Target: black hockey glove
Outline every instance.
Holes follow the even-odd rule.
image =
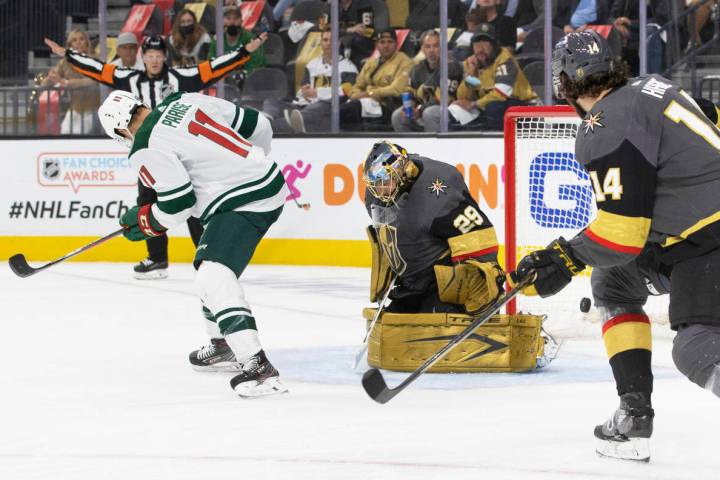
[[[557,293],[570,283],[571,279],[585,268],[585,264],[574,258],[570,246],[564,238],[560,237],[542,250],[535,251],[524,257],[518,264],[516,271],[511,274],[511,283],[516,283],[527,275],[530,270],[535,270],[537,276],[532,285],[523,290],[524,295],[539,295],[544,298],[551,296]]]

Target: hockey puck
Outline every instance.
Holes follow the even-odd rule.
[[[581,312],[586,313],[590,311],[591,306],[591,302],[590,298],[585,297],[581,299],[579,308]]]

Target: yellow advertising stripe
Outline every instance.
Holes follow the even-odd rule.
[[[329,240],[265,238],[260,242],[251,263],[256,264],[302,265],[360,267],[370,267],[371,260],[370,243],[365,240]],[[6,260],[14,254],[23,253],[30,263],[51,261],[61,257],[73,250],[94,241],[98,237],[74,236],[57,237],[37,236],[0,236],[0,260]],[[136,262],[148,256],[144,242],[130,242],[123,238],[114,238],[67,261],[94,262]],[[189,238],[173,237],[169,243],[169,258],[171,262],[191,262],[194,257],[194,246]],[[503,258],[501,251],[498,258]]]
[[[639,349],[652,350],[652,343],[651,328],[649,323],[641,322],[626,322],[614,326],[607,330],[603,336],[608,358],[612,358],[615,355],[621,352],[633,349]]]
[[[370,246],[366,240],[322,240],[300,239],[266,239],[261,240],[251,263],[259,264],[312,265],[366,267],[370,267]],[[25,254],[29,262],[45,262],[59,258],[73,250],[94,241],[98,237],[41,237],[37,236],[27,237],[5,236],[0,238],[0,258],[4,260],[17,253]],[[123,238],[116,238],[76,256],[70,260],[83,261],[122,262],[136,262],[148,255],[144,242],[131,242]],[[171,262],[192,262],[195,250],[190,238],[172,238],[169,244],[169,258]]]
[[[641,248],[645,245],[650,228],[651,223],[651,219],[643,217],[630,217],[599,210],[597,217],[588,228],[596,235],[610,242],[623,246],[630,247]]]

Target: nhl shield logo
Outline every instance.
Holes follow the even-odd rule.
[[[44,178],[48,180],[57,180],[60,176],[60,163],[58,159],[52,158],[48,158],[43,160],[42,167],[42,173]]]

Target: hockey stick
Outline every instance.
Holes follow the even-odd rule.
[[[311,206],[310,203],[299,203],[296,198],[296,197],[292,196],[293,200],[297,207],[305,210],[309,210]]]
[[[364,337],[362,346],[356,355],[351,369],[355,370],[363,357],[367,351],[368,347],[369,338],[372,331],[380,317],[390,293],[390,291],[395,287],[396,276],[393,277],[381,301],[378,305],[378,308],[372,321]]]
[[[368,395],[378,403],[384,404],[393,398],[429,369],[447,353],[466,339],[480,326],[488,321],[499,309],[503,307],[535,279],[535,271],[530,271],[526,277],[512,288],[501,296],[483,313],[475,317],[473,321],[466,329],[451,340],[397,386],[389,389],[381,372],[374,368],[365,372],[362,379],[362,385]]]
[[[17,276],[24,278],[31,276],[56,264],[66,260],[74,256],[98,245],[122,233],[124,229],[120,229],[75,250],[58,259],[36,268],[31,267],[23,254],[18,254],[11,256],[8,262],[11,269]]]

